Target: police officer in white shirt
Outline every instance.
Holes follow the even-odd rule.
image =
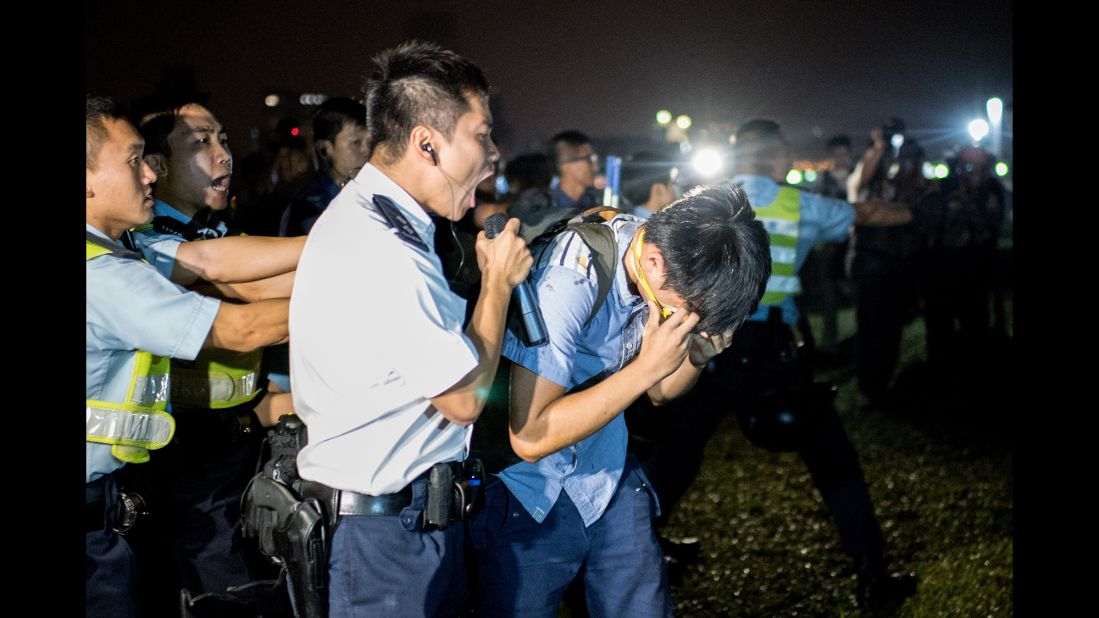
[[[294,408],[308,427],[309,443],[298,456],[299,474],[313,486],[334,489],[340,520],[332,536],[328,564],[330,618],[371,615],[402,616],[457,615],[467,594],[462,549],[464,524],[450,520],[459,507],[443,503],[442,520],[434,510],[453,493],[451,485],[430,490],[428,481],[463,472],[472,425],[482,410],[499,360],[511,289],[525,278],[533,261],[512,220],[494,240],[478,234],[475,255],[482,273],[481,293],[468,328],[462,329],[465,301],[450,292],[433,245],[432,213],[457,222],[473,204],[476,185],[491,174],[500,154],[491,139],[492,120],[488,107],[488,84],[480,70],[466,59],[431,44],[407,43],[381,53],[365,89],[371,156],[369,162],[341,192],[314,225],[300,260],[290,308],[291,356]]]

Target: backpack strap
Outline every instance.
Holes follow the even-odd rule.
[[[587,222],[569,224],[566,229],[576,232],[587,246],[592,250],[593,266],[597,276],[597,295],[589,315],[582,326],[587,327],[603,305],[613,285],[614,277],[617,264],[617,242],[614,231],[607,226],[599,223]]]

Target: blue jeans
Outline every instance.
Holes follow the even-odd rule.
[[[586,528],[571,499],[563,490],[554,506],[541,524],[536,522],[502,482],[493,482],[486,490],[485,506],[469,528],[475,555],[478,616],[555,617],[565,591],[582,570],[588,611],[593,618],[672,616],[673,612],[663,558],[651,521],[656,512],[655,497],[639,466],[630,457],[612,500],[599,520]]]

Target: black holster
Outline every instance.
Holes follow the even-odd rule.
[[[283,560],[290,584],[291,599],[296,615],[305,618],[322,618],[327,615],[327,530],[323,516],[315,500],[307,500],[294,504],[284,526],[274,530],[274,542]]]
[[[325,509],[315,497],[302,497],[300,479],[297,474],[296,455],[307,442],[305,427],[297,417],[289,415],[281,418],[277,426],[269,432],[265,445],[270,451],[266,464],[259,469],[242,496],[242,531],[245,538],[255,538],[261,552],[274,564],[280,565],[286,578],[294,613],[297,618],[324,618],[327,614],[327,561],[328,541],[331,529],[325,519]]]
[[[326,585],[328,532],[321,507],[317,500],[311,498],[302,500],[286,485],[266,477],[261,473],[254,478],[245,492],[242,529],[245,538],[256,538],[261,552],[276,564],[280,564],[287,575],[295,616],[302,618],[323,618],[327,612],[327,589]]]
[[[454,462],[435,465],[428,471],[426,499],[424,511],[424,530],[445,529],[451,520],[466,521],[473,518],[480,506],[484,479],[484,467],[478,458],[471,458],[463,462]]]

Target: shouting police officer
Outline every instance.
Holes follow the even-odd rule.
[[[321,489],[339,515],[328,558],[329,616],[450,615],[460,611],[465,594],[462,523],[448,520],[462,509],[449,503],[454,488],[434,480],[462,473],[472,423],[480,414],[499,361],[507,308],[512,288],[525,278],[533,261],[513,221],[492,241],[479,233],[475,253],[482,273],[480,296],[468,327],[463,331],[464,301],[450,292],[433,248],[433,214],[456,222],[473,206],[475,186],[491,174],[500,155],[491,138],[492,120],[488,107],[488,84],[480,69],[462,57],[431,44],[410,42],[381,53],[365,88],[371,159],[315,222],[303,252],[291,301],[291,371],[295,409],[308,428],[309,442],[298,456],[299,475]]]

